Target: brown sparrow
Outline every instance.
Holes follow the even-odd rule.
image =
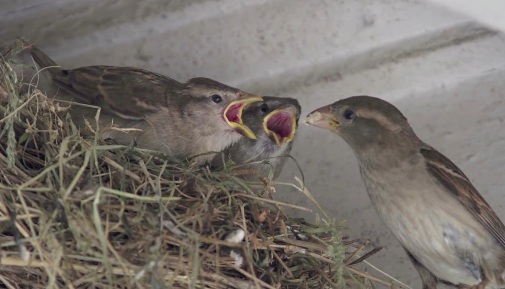
[[[250,128],[257,137],[256,140],[246,138],[242,138],[237,142],[216,156],[213,161],[213,166],[218,167],[222,166],[224,161],[225,163],[232,162],[236,164],[245,164],[238,166],[240,170],[252,171],[242,176],[247,179],[270,176],[273,180],[280,175],[287,156],[291,151],[301,111],[301,107],[296,99],[279,97],[263,96],[263,102],[258,102],[251,104],[245,108],[242,116],[244,124]]]
[[[31,47],[31,53],[33,58],[40,68],[49,71],[50,84],[47,90],[57,94],[59,98],[95,106],[100,108],[99,131],[102,138],[112,139],[119,144],[127,145],[135,141],[139,147],[163,152],[173,157],[184,158],[201,155],[197,160],[197,164],[202,164],[212,159],[214,155],[208,152],[220,152],[243,137],[256,140],[255,134],[242,122],[242,113],[244,108],[251,103],[262,101],[261,97],[237,89],[207,78],[194,78],[182,83],[162,75],[138,68],[109,66],[89,66],[68,70],[61,69],[49,57],[36,47]],[[81,127],[85,125],[85,120],[93,125],[97,110],[79,105],[73,105],[70,113],[74,122]]]
[[[505,288],[504,272],[505,268],[505,227],[493,210],[461,170],[446,157],[418,138],[401,112],[391,104],[378,98],[367,96],[354,96],[336,102],[313,111],[307,116],[306,123],[329,130],[343,138],[353,150],[358,161],[362,178],[374,207],[387,226],[403,246],[421,276],[424,289],[436,288],[438,282],[453,284],[461,288]]]

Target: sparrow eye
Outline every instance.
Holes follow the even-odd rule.
[[[223,99],[222,98],[221,96],[217,94],[212,94],[214,95],[210,95],[212,96],[210,97],[213,102],[216,103],[221,103]]]
[[[260,111],[263,113],[267,113],[269,109],[268,105],[264,103],[260,106]]]
[[[343,117],[348,120],[350,120],[354,118],[355,117],[355,113],[351,110],[345,110],[343,114]]]

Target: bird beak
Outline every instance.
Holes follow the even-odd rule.
[[[295,107],[290,107],[288,108],[275,110],[268,114],[263,120],[263,127],[265,132],[272,138],[273,138],[277,145],[280,146],[293,140],[295,135],[297,123],[297,113]]]
[[[331,104],[319,108],[315,110],[307,115],[304,121],[306,124],[325,129],[335,132],[337,131],[340,125],[337,119],[332,112],[332,106]]]
[[[253,140],[258,139],[254,133],[250,128],[243,124],[242,116],[243,110],[246,106],[252,103],[262,101],[264,100],[258,96],[253,96],[255,97],[251,97],[234,101],[229,104],[224,111],[223,115],[225,120],[228,124],[228,125],[241,134],[248,138]]]

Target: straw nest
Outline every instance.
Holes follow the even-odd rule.
[[[33,79],[21,79],[14,71],[18,64],[12,58],[29,44],[20,40],[13,47],[3,53],[0,63],[0,283],[9,288],[332,288],[369,286],[370,275],[350,265],[360,262],[378,249],[365,252],[363,245],[343,237],[341,226],[323,213],[315,224],[288,217],[282,209],[289,205],[273,200],[274,182],[247,183],[241,180],[237,166],[220,171],[192,167],[190,162],[174,161],[154,152],[137,148],[104,143],[93,134],[84,134],[75,128],[66,112],[69,104],[53,101],[35,87]],[[301,182],[292,186],[312,198]],[[89,124],[89,131],[93,132],[94,124]],[[376,279],[383,284],[391,283]]]

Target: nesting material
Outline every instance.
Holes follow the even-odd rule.
[[[90,122],[87,133],[77,130],[67,114],[68,103],[54,101],[29,84],[33,79],[19,79],[14,70],[18,64],[13,61],[13,56],[29,45],[20,40],[8,52],[4,51],[0,64],[0,282],[7,288],[333,288],[370,286],[369,278],[385,284],[393,284],[371,276],[349,264],[358,263],[377,250],[363,249],[364,245],[344,238],[339,224],[323,214],[315,224],[286,216],[285,206],[296,207],[273,200],[275,183],[268,181],[253,183],[240,180],[240,170],[232,166],[220,171],[191,166],[191,162],[170,160],[155,152],[128,146],[121,146],[103,142],[94,133],[97,125]],[[292,186],[300,188],[302,183]]]

